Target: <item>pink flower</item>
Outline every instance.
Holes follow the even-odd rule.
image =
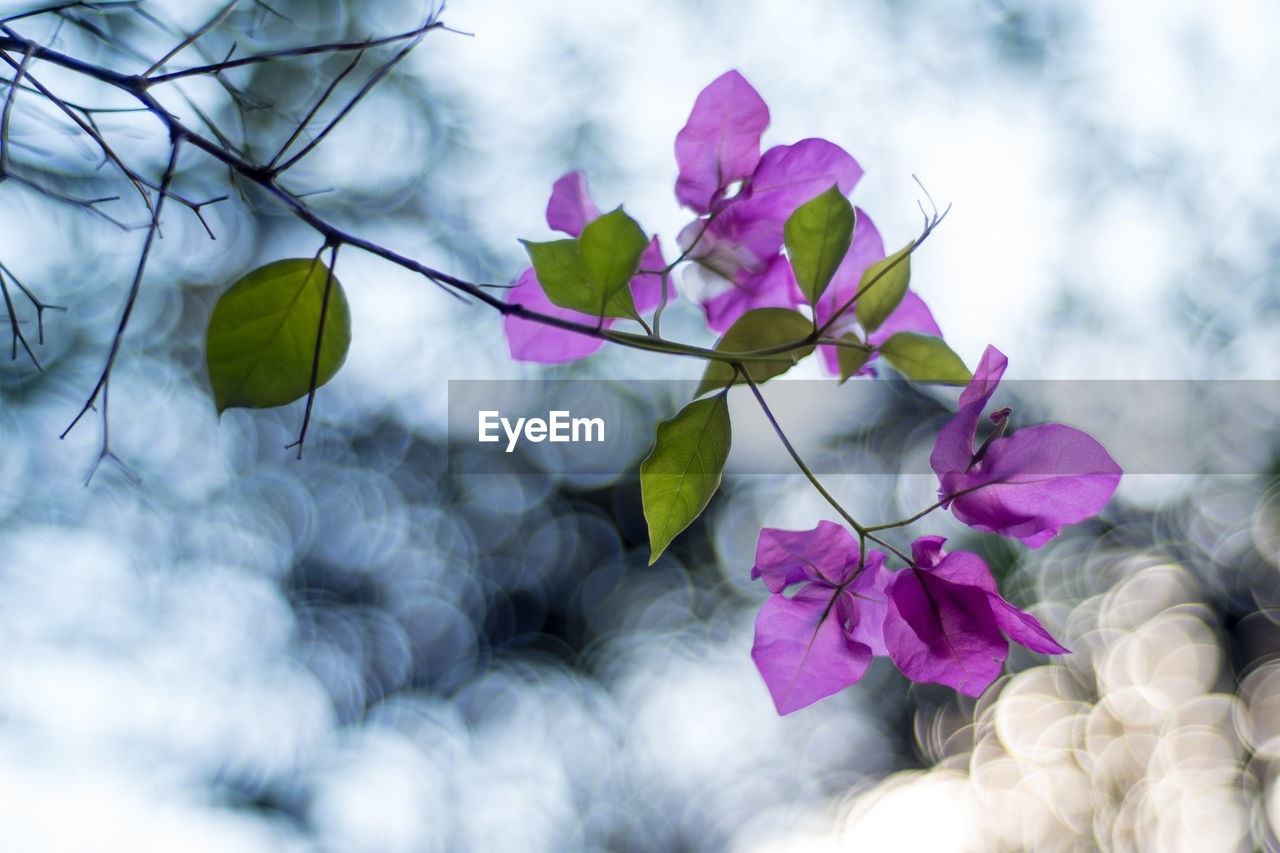
[[[694,284],[712,330],[723,332],[746,310],[759,307],[791,307],[804,303],[788,264],[779,265],[785,221],[797,207],[836,184],[847,195],[862,175],[861,166],[842,148],[822,139],[806,139],[789,146],[777,146],[759,155],[759,140],[770,119],[765,102],[737,71],[729,71],[708,85],[698,96],[687,123],[677,136],[675,150],[679,171],[675,192],[680,202],[701,216],[682,231],[677,241],[700,266]],[[732,184],[743,182],[735,196],[724,197]]]
[[[1120,481],[1121,469],[1098,442],[1082,431],[1059,424],[1047,424],[1021,429],[1011,435],[1003,435],[1010,409],[1003,409],[990,415],[998,430],[975,451],[976,430],[983,409],[994,392],[1007,365],[1005,355],[988,345],[971,381],[960,396],[958,413],[941,429],[929,460],[940,481],[939,498],[946,501],[957,519],[973,528],[1018,539],[1036,549],[1056,535],[1064,524],[1076,523],[1097,513],[1107,503]]]
[[[752,578],[762,578],[772,593],[757,617],[752,655],[780,714],[787,714],[852,685],[863,676],[874,654],[886,654],[881,628],[886,608],[883,592],[885,554],[870,551],[860,573],[856,575],[860,555],[857,543],[844,527],[824,520],[812,531],[761,530]],[[790,598],[783,594],[787,587],[797,583],[804,584]]]
[[[931,536],[918,539],[912,545],[913,565],[894,573],[886,586],[887,606],[882,635],[890,657],[901,672],[913,681],[942,683],[970,696],[979,696],[999,675],[1009,647],[1004,635],[1033,650],[1049,654],[1070,653],[1056,642],[1034,617],[1002,598],[984,561],[976,553],[954,552],[944,555],[942,537]]]
[[[943,553],[941,537],[922,537],[912,544],[912,565],[895,572],[885,569],[885,554],[872,550],[861,565],[858,545],[850,531],[826,520],[810,531],[761,530],[752,577],[762,579],[772,594],[757,615],[752,655],[780,714],[788,714],[858,682],[875,656],[888,656],[905,676],[915,681],[943,683],[971,696],[980,695],[998,676],[1008,652],[1008,638],[1040,653],[1068,653],[1033,617],[1002,598],[983,559],[969,552]],[[799,585],[790,597],[786,589]]]
[[[575,360],[592,354],[603,346],[605,340],[508,315],[504,318],[504,328],[512,357],[518,360],[546,363],[557,363]],[[554,183],[546,214],[548,226],[574,237],[579,236],[585,226],[601,215],[588,194],[583,172],[571,172]],[[532,266],[523,271],[507,294],[507,303],[521,305],[530,310],[594,326],[611,327],[614,321],[606,318],[601,324],[599,318],[554,305],[546,296]],[[648,273],[635,276],[630,285],[637,310],[644,311],[657,305],[661,297],[661,276]],[[666,266],[656,236],[645,250],[639,267],[646,270],[662,270]],[[668,298],[675,298],[674,287],[668,286]]]

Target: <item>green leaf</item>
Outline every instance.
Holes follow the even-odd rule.
[[[869,266],[863,273],[859,289],[869,288],[859,296],[855,307],[856,319],[866,332],[870,333],[879,327],[893,312],[901,302],[908,287],[910,278],[910,254],[913,244],[909,244],[900,251]]]
[[[648,526],[651,549],[650,566],[654,563],[673,539],[700,515],[719,486],[731,443],[731,428],[726,395],[722,394],[690,403],[673,418],[658,425],[654,448],[642,463],[640,468],[643,511]]]
[[[600,297],[590,281],[590,275],[582,259],[576,238],[543,242],[522,241],[530,257],[538,282],[551,302],[560,307],[573,309],[595,316],[600,316]]]
[[[350,315],[347,300],[337,279],[319,259],[302,258],[277,261],[255,269],[235,283],[217,300],[208,325],[206,361],[219,414],[230,407],[266,408],[287,404],[309,393],[311,380],[326,284],[329,290],[315,387],[323,385],[335,375],[345,360],[351,337]]]
[[[811,320],[793,309],[771,307],[752,309],[744,313],[727,331],[714,348],[718,353],[746,353],[805,339],[813,330]],[[815,345],[809,344],[769,358],[744,362],[754,382],[762,383],[789,370],[795,363],[812,352]],[[726,362],[710,361],[695,397],[700,396],[711,390],[729,385],[733,379],[734,369]],[[740,383],[746,381],[740,377],[735,382]]]
[[[601,293],[608,317],[633,317],[637,314],[629,285],[639,268],[641,259],[649,241],[638,224],[619,208],[598,218],[585,226],[579,238],[579,249],[591,281]]]
[[[649,242],[638,225],[619,208],[594,220],[585,227],[579,238],[542,242],[523,241],[542,289],[553,304],[597,317],[637,318],[629,283],[639,268],[641,257]]]
[[[870,358],[871,352],[862,346],[863,342],[856,334],[849,332],[841,336],[840,340],[858,344],[858,347],[837,347],[837,357],[840,370],[840,383],[842,384],[859,371]]]
[[[879,352],[891,365],[908,378],[916,381],[955,385],[966,385],[973,377],[963,362],[940,337],[912,332],[898,332],[879,345]]]
[[[798,207],[787,220],[784,227],[784,238],[788,256],[798,284],[810,305],[815,305],[827,287],[850,247],[854,228],[855,215],[853,208],[840,192],[837,185]]]

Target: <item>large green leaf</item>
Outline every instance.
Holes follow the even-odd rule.
[[[874,263],[865,270],[861,278],[860,289],[869,288],[858,297],[855,308],[856,318],[865,331],[869,333],[880,327],[900,304],[908,288],[910,277],[910,254],[913,244],[907,246],[890,256]]]
[[[650,565],[655,562],[672,540],[702,513],[719,485],[731,442],[731,429],[725,392],[710,398],[691,402],[673,418],[658,424],[654,448],[642,463],[640,470],[643,509],[648,528],[651,547]]]
[[[597,317],[635,318],[637,314],[629,284],[637,271],[648,241],[637,223],[619,208],[594,220],[585,227],[579,238],[542,242],[523,241],[542,289],[553,304]]]
[[[955,385],[966,385],[973,377],[958,355],[939,337],[912,332],[898,332],[879,345],[879,352],[891,365],[908,378],[916,381]]]
[[[784,225],[784,238],[788,256],[798,285],[810,305],[816,305],[851,246],[855,218],[854,209],[840,192],[838,186],[833,187],[800,206],[793,212]]]
[[[714,347],[715,351],[729,354],[751,352],[805,339],[813,330],[811,320],[793,309],[770,307],[753,309],[746,312],[731,326]],[[764,359],[746,361],[745,365],[753,381],[760,383],[785,372],[814,349],[813,343]],[[734,379],[734,368],[726,362],[710,361],[695,397],[715,389],[729,385]],[[736,381],[740,383],[746,381],[740,377]]]
[[[277,261],[255,269],[233,284],[217,301],[208,326],[206,360],[219,414],[229,407],[265,408],[287,404],[309,393],[322,310],[328,285],[328,299],[315,382],[317,387],[330,381],[344,362],[351,337],[350,314],[346,297],[336,278],[320,260],[303,258]]]

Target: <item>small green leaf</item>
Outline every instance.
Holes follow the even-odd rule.
[[[579,249],[591,281],[601,294],[606,310],[605,317],[636,317],[636,312],[629,284],[639,268],[641,259],[649,241],[638,224],[619,208],[597,218],[584,228],[579,238]]]
[[[910,254],[913,244],[909,244],[900,251],[869,266],[863,273],[859,289],[869,288],[858,297],[855,308],[857,322],[869,333],[880,327],[900,304],[908,288],[910,277]]]
[[[309,393],[318,332],[328,284],[328,304],[325,312],[315,387],[323,385],[333,377],[344,362],[352,334],[347,299],[337,279],[319,259],[302,258],[277,261],[255,269],[231,286],[216,302],[208,325],[206,361],[219,414],[230,407],[264,408],[285,405]]]
[[[585,227],[579,238],[542,242],[523,241],[542,289],[553,304],[597,317],[637,318],[629,283],[639,268],[641,257],[649,242],[638,225],[619,208],[594,220]]]
[[[898,332],[879,345],[879,351],[891,365],[908,378],[916,381],[955,385],[966,385],[973,377],[963,362],[940,337],[912,332]]]
[[[798,284],[809,304],[814,305],[822,295],[849,249],[854,229],[855,214],[853,208],[840,192],[838,186],[832,186],[829,190],[798,207],[787,220],[784,227],[784,238],[788,256]]]
[[[640,467],[643,511],[648,526],[651,549],[650,566],[655,562],[672,540],[700,515],[719,486],[731,443],[731,428],[726,393],[690,403],[671,420],[659,423],[654,447]]]
[[[805,339],[813,330],[811,320],[793,309],[771,307],[752,309],[746,312],[731,326],[714,347],[718,353],[746,353]],[[793,365],[813,351],[815,345],[809,344],[788,352],[778,354],[767,359],[752,360],[745,363],[754,382],[762,383],[789,370]],[[729,385],[733,379],[734,369],[726,362],[710,361],[695,397],[700,396],[711,390]],[[739,376],[737,383],[746,381]]]
[[[842,384],[859,371],[870,358],[871,352],[863,346],[861,339],[855,333],[849,332],[841,336],[840,340],[860,345],[856,347],[837,347],[837,357],[840,370],[840,383]]]

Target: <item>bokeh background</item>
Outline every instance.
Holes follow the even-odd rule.
[[[1005,677],[977,701],[903,679],[881,661],[856,688],[779,719],[747,655],[764,590],[747,579],[760,526],[809,527],[832,513],[799,477],[731,476],[705,517],[651,568],[634,478],[567,476],[549,459],[516,456],[509,475],[466,475],[467,439],[447,432],[447,380],[593,378],[617,383],[618,418],[643,436],[676,405],[662,393],[626,389],[625,379],[694,378],[697,364],[605,351],[582,363],[551,368],[510,362],[496,314],[348,248],[337,263],[353,309],[354,341],[345,369],[321,393],[303,461],[288,452],[302,409],[214,414],[203,366],[203,328],[216,295],[258,263],[316,253],[319,238],[204,157],[187,152],[176,185],[192,199],[232,196],[203,210],[215,241],[188,210],[169,206],[111,385],[111,447],[142,482],[107,464],[84,486],[102,436],[92,417],[58,440],[99,374],[144,236],[5,180],[0,186],[0,262],[47,303],[41,375],[22,354],[0,360],[0,835],[12,850],[1111,850],[1280,851],[1280,467],[1274,428],[1250,430],[1255,476],[1133,476],[1103,514],[1033,553],[932,515],[925,527],[989,558],[1009,598],[1035,611],[1076,654],[1054,662],[1014,650]],[[517,238],[546,239],[545,200],[556,177],[583,168],[601,209],[622,204],[670,250],[688,215],[675,206],[672,143],[701,87],[737,67],[771,105],[767,146],[822,135],[851,151],[867,172],[854,194],[893,246],[918,231],[916,175],[951,215],[913,261],[913,279],[955,350],[972,365],[989,342],[1010,356],[1010,379],[1280,379],[1280,219],[1278,7],[1266,2],[1145,2],[472,2],[457,0],[432,32],[286,180],[344,227],[468,280],[507,284],[526,264]],[[346,59],[293,58],[166,90],[165,104],[264,158],[281,145]],[[391,33],[418,25],[430,10],[407,2],[244,2],[170,67],[293,46]],[[220,2],[147,2],[11,22],[63,51],[136,74],[222,8]],[[16,174],[79,197],[122,196],[102,210],[135,227],[147,212],[58,113],[24,90],[13,104],[8,152]],[[854,420],[788,411],[808,453],[827,461],[864,453],[898,454],[913,472],[946,399],[896,389]],[[831,487],[860,518],[893,519],[928,504],[935,483],[912,475],[832,478]],[[96,113],[96,120],[138,171],[158,179],[168,152],[158,121],[144,113]],[[27,70],[78,103],[131,107],[120,95],[37,62]],[[1228,408],[1185,442],[1206,460],[1237,440]],[[709,343],[696,308],[674,305],[667,333]],[[328,119],[389,53],[372,51],[319,119]]]

